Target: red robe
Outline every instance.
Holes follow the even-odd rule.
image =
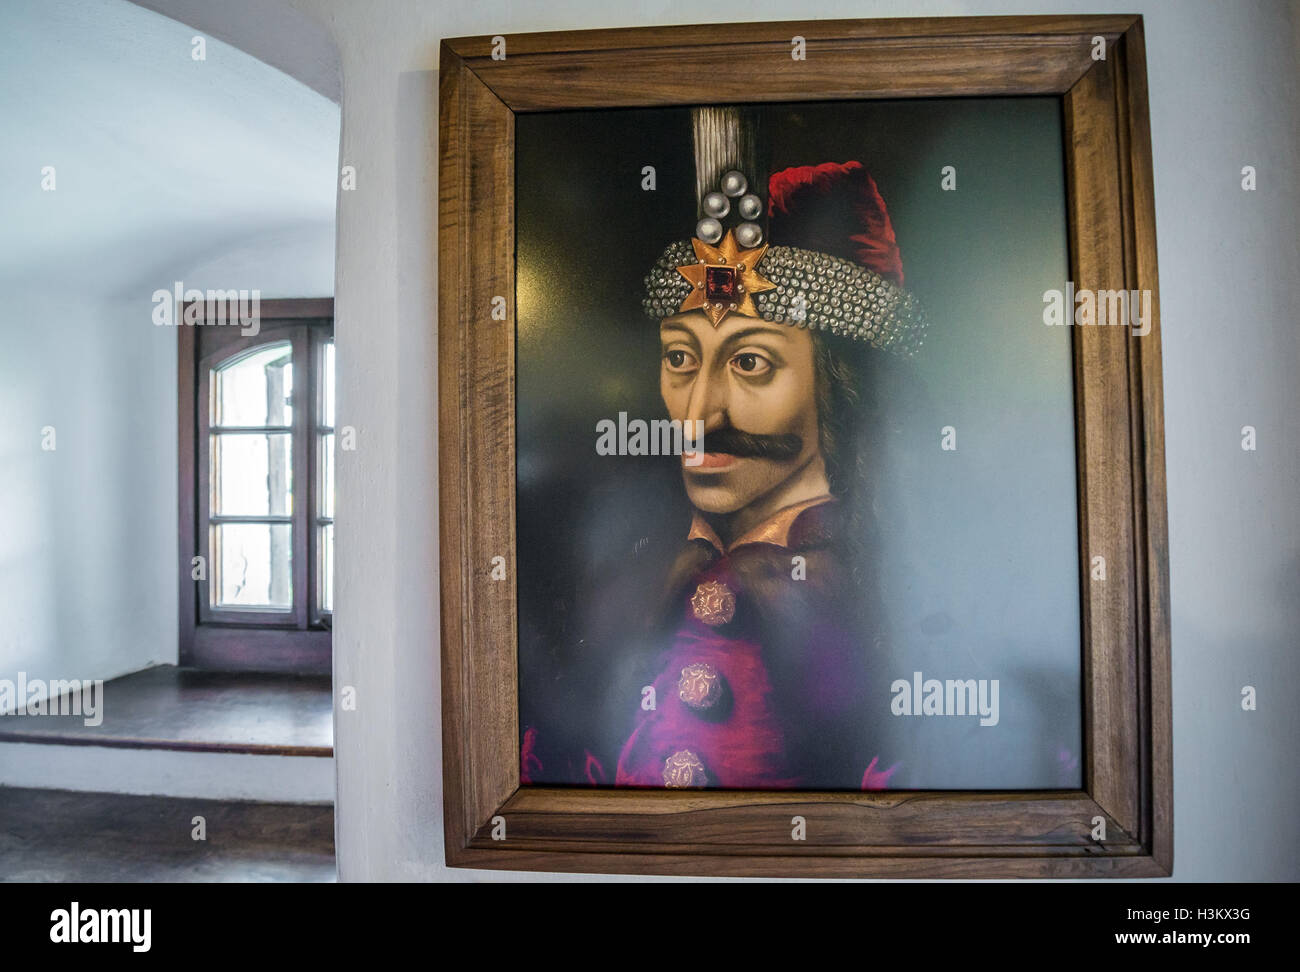
[[[653,680],[628,707],[635,710],[630,731],[619,747],[614,785],[647,787],[688,786],[748,789],[884,789],[894,768],[879,770],[871,723],[888,705],[888,694],[872,691],[872,645],[853,621],[854,607],[870,600],[857,591],[842,556],[839,504],[827,496],[787,508],[727,547],[698,515],[668,583],[671,639],[648,668]],[[546,778],[535,731],[525,733],[520,779],[525,783]],[[604,765],[588,751],[582,765],[588,783],[609,783]],[[707,689],[706,705],[695,696]]]

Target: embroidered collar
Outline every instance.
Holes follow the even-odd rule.
[[[693,516],[687,540],[702,539],[708,542],[720,553],[726,555],[746,544],[765,543],[788,548],[791,530],[801,514],[806,510],[833,501],[834,497],[827,494],[782,509],[734,541],[729,547],[725,547],[718,535],[697,510]]]

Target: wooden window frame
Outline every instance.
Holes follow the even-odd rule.
[[[220,670],[329,674],[332,656],[331,617],[320,612],[315,571],[319,558],[317,528],[318,415],[320,410],[318,379],[323,338],[321,324],[333,321],[333,299],[265,299],[260,302],[258,344],[287,339],[293,345],[294,362],[311,361],[294,392],[313,404],[305,409],[295,399],[293,457],[294,468],[303,470],[293,516],[293,581],[295,592],[306,590],[305,600],[295,594],[293,608],[287,612],[212,611],[202,594],[208,583],[192,580],[192,557],[205,557],[209,581],[213,575],[207,532],[210,480],[198,449],[208,449],[209,433],[209,379],[211,366],[247,340],[237,326],[208,324],[206,305],[195,303],[196,325],[178,324],[178,471],[180,578],[180,664],[191,667]],[[198,357],[197,327],[213,326],[214,341],[203,358]],[[308,529],[299,530],[299,500]]]
[[[561,871],[807,877],[1157,877],[1173,873],[1168,567],[1158,286],[1143,22],[1135,15],[800,22],[510,35],[505,60],[494,60],[491,36],[443,40],[440,73],[439,371],[441,600],[445,847],[451,866]],[[862,792],[660,791],[520,786],[517,687],[517,603],[514,583],[490,583],[493,557],[505,557],[508,577],[515,577],[515,413],[514,116],[519,112],[607,107],[1049,94],[1061,98],[1065,126],[1071,280],[1091,289],[1152,291],[1151,333],[1133,337],[1127,327],[1073,327],[1083,665],[1084,786],[1079,791],[989,792]],[[1107,581],[1089,581],[1090,558],[1106,556]],[[507,294],[508,322],[491,321],[494,296]],[[789,839],[794,815],[807,820],[807,840]],[[806,37],[807,61],[789,56],[794,35]],[[493,840],[494,818],[504,818],[506,840]],[[1093,59],[1096,37],[1105,38],[1105,60]],[[1105,821],[1105,840],[1092,838],[1098,819]]]

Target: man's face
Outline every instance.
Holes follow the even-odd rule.
[[[706,513],[731,514],[770,494],[819,456],[813,341],[808,330],[730,314],[715,328],[702,311],[690,311],[667,319],[661,323],[661,394],[671,419],[704,422],[704,457],[696,464],[682,466],[687,494],[694,507]]]

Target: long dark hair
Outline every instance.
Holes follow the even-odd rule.
[[[876,546],[878,527],[877,490],[873,487],[880,471],[872,467],[872,458],[882,455],[883,431],[877,379],[882,369],[881,352],[842,336],[812,333],[816,382],[815,396],[821,449],[831,493],[843,504],[845,533],[844,543],[850,558],[855,580],[862,586],[876,573],[868,568],[870,553]]]

